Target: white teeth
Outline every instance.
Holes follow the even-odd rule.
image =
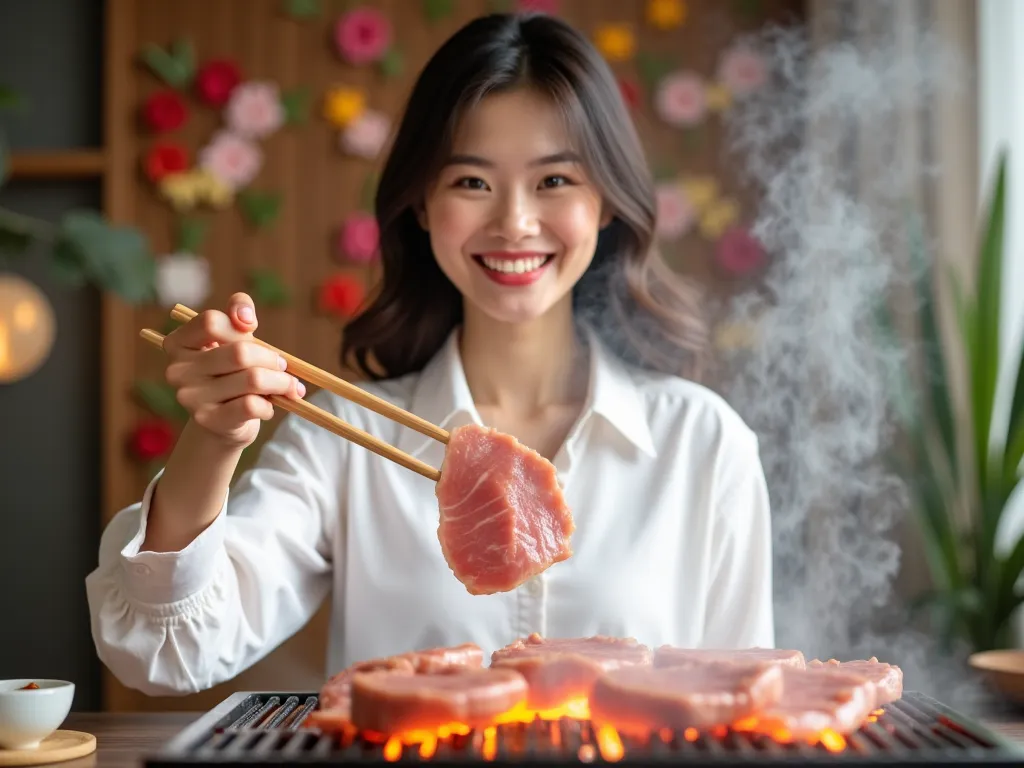
[[[515,274],[521,274],[533,271],[541,267],[545,262],[547,257],[543,256],[533,257],[513,260],[505,259],[498,259],[486,257],[480,257],[485,266],[492,270],[504,273]]]

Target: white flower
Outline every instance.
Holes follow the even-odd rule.
[[[215,134],[210,141],[199,153],[199,166],[211,174],[233,190],[247,186],[259,172],[263,162],[263,156],[259,146],[243,137],[226,130],[222,130]]]
[[[389,136],[391,128],[390,118],[386,114],[372,110],[366,110],[345,128],[341,136],[341,146],[346,153],[370,159],[376,158],[385,144]]]
[[[193,307],[202,306],[210,292],[210,269],[208,261],[204,258],[188,252],[179,252],[157,258],[155,286],[160,303],[165,306],[172,306],[178,303]]]
[[[237,134],[253,139],[265,138],[280,128],[285,120],[285,113],[281,101],[279,89],[275,83],[254,81],[241,84],[232,91],[230,99],[225,109],[225,122]]]

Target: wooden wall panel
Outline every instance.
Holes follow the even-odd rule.
[[[200,62],[215,55],[238,59],[246,78],[275,80],[284,89],[307,86],[315,98],[308,124],[283,129],[262,143],[266,164],[253,186],[283,192],[282,215],[270,231],[252,232],[235,207],[213,215],[202,253],[212,263],[213,291],[207,306],[222,307],[232,292],[244,289],[247,269],[258,265],[278,270],[297,300],[291,308],[259,310],[260,337],[327,370],[339,371],[337,356],[341,330],[338,323],[311,311],[315,290],[326,276],[341,268],[333,261],[331,243],[342,217],[359,205],[362,186],[375,163],[345,156],[338,148],[336,132],[320,117],[321,97],[331,85],[348,84],[367,88],[370,106],[396,116],[419,69],[440,43],[460,25],[489,8],[489,0],[454,0],[455,14],[432,24],[425,20],[419,0],[366,0],[389,13],[405,63],[404,75],[387,81],[372,67],[355,68],[343,65],[330,44],[331,23],[342,9],[358,4],[322,0],[323,12],[318,20],[298,21],[285,16],[281,0],[110,0],[108,29],[106,208],[114,220],[137,223],[149,236],[158,254],[172,251],[175,215],[140,171],[141,156],[154,140],[139,125],[138,110],[146,96],[163,85],[137,60],[137,52],[149,41],[165,47],[181,35],[193,39]],[[104,314],[104,521],[140,497],[149,475],[124,450],[126,435],[143,412],[129,397],[135,379],[162,377],[163,356],[138,339],[140,327],[165,328],[168,310],[155,306],[129,308],[108,296]],[[562,0],[562,15],[588,33],[605,21],[630,22],[638,34],[639,48],[670,56],[678,67],[713,74],[719,50],[737,33],[768,19],[800,19],[803,0],[763,0],[757,18],[745,18],[741,12],[752,1],[689,0],[687,22],[675,31],[659,32],[646,23],[643,0]],[[148,699],[126,689],[107,674],[106,706],[112,709],[207,708],[234,689],[315,685],[323,673],[326,608],[306,629],[243,676],[202,695],[176,699]],[[709,118],[697,151],[675,130],[658,123],[647,106],[636,118],[653,162],[730,179],[731,171],[723,162],[717,117]],[[195,151],[205,143],[220,122],[220,114],[190,98],[191,120],[175,136]],[[685,270],[707,275],[706,245],[690,237],[677,248],[674,259]],[[348,267],[349,271],[374,279],[369,267]],[[615,69],[635,75],[635,64],[624,64]]]

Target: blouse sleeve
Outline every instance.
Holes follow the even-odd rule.
[[[145,537],[150,501],[159,476],[151,482],[140,502],[119,512],[102,534],[98,566],[86,579],[93,638],[100,658],[122,683],[150,695],[186,694],[206,689],[233,677],[256,662],[308,622],[331,589],[331,544],[341,516],[340,502],[346,442],[293,415],[288,415],[261,451],[257,464],[238,479],[213,523],[180,552],[139,552]],[[325,409],[332,410],[323,392],[309,398]]]
[[[757,435],[744,426],[741,435],[732,441],[727,454],[722,457],[716,482],[715,522],[712,539],[711,578],[705,619],[704,648],[773,648],[775,643],[772,576],[772,537],[769,495],[759,455]]]

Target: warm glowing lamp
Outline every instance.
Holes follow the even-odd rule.
[[[53,310],[45,295],[32,283],[20,277],[9,274],[0,274],[0,384],[12,383],[33,374],[46,360],[52,348],[55,334],[55,320]]]

